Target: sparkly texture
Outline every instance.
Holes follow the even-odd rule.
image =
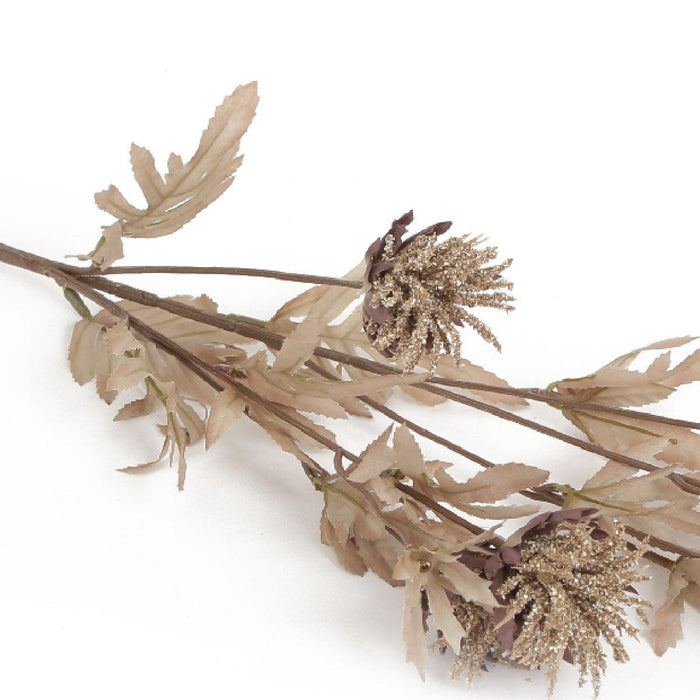
[[[469,325],[484,339],[500,349],[497,339],[482,321],[467,310],[478,306],[512,310],[512,298],[506,291],[513,285],[500,276],[512,261],[489,265],[498,255],[495,247],[481,247],[482,238],[456,237],[438,243],[437,237],[449,229],[450,221],[436,224],[401,242],[402,237],[413,217],[411,212],[394,222],[389,233],[374,243],[367,252],[368,269],[366,279],[369,289],[362,304],[365,331],[375,347],[385,356],[393,359],[406,370],[414,369],[424,351],[431,355],[434,366],[440,353],[452,354],[458,360],[461,350],[459,327]]]
[[[564,522],[551,531],[540,533],[524,541],[521,546],[522,558],[497,592],[509,601],[509,613],[515,616],[521,628],[510,652],[504,652],[505,658],[532,669],[547,665],[550,695],[556,681],[559,664],[562,660],[570,661],[579,667],[579,685],[590,679],[597,696],[606,664],[600,638],[611,647],[614,660],[623,663],[629,659],[620,639],[623,632],[635,638],[638,630],[623,617],[625,607],[632,607],[646,623],[644,609],[650,607],[631,587],[636,581],[644,580],[637,567],[644,551],[643,547],[631,551],[627,549],[623,527],[617,523],[614,534],[603,539],[591,538],[591,524]]]
[[[481,607],[470,602],[466,602],[460,597],[453,603],[454,615],[466,632],[465,638],[462,642],[461,650],[455,659],[451,674],[453,679],[465,678],[468,685],[472,685],[474,681],[479,675],[487,657],[500,655],[500,645],[491,616]]]

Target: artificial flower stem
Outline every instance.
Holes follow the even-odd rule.
[[[64,269],[73,273],[80,269],[81,276],[131,274],[185,274],[241,276],[266,278],[314,284],[337,286],[360,289],[364,284],[360,281],[349,280],[342,278],[300,273],[294,273],[256,268],[204,266],[120,266],[110,267],[103,270],[98,268],[81,268],[65,265]]]
[[[146,291],[99,277],[94,277],[89,280],[90,286],[129,300],[138,302],[148,306],[154,306],[178,315],[242,335],[262,342],[272,349],[279,350],[284,340],[284,336],[259,327],[232,320],[221,314],[211,314],[173,300],[163,299]],[[659,467],[583,440],[505,410],[427,382],[413,385],[418,390],[434,394],[517,424],[584,450],[647,472],[657,471]],[[382,375],[400,373],[396,369],[385,364],[322,347],[316,347],[314,351],[315,355]],[[689,477],[680,477],[679,485],[687,482],[691,488],[697,487],[700,483]]]
[[[84,276],[85,283],[80,282],[81,292],[85,289],[99,289],[120,297],[165,310],[178,315],[261,341],[273,349],[280,349],[285,336],[248,324],[230,319],[223,315],[204,312],[176,301],[161,298],[143,290],[95,276],[89,278]],[[658,467],[585,441],[505,410],[432,384],[425,383],[414,385],[417,390],[431,393],[520,425],[608,459],[648,472],[657,471]],[[0,260],[36,272],[54,277],[58,274],[71,274],[62,271],[67,267],[33,254],[0,244]],[[313,354],[379,374],[398,373],[396,369],[384,364],[317,346]],[[688,483],[694,489],[700,483],[689,477],[678,477],[675,482],[681,485]],[[68,285],[77,288],[78,279],[68,275]]]
[[[137,318],[81,280],[64,273],[53,261],[0,244],[0,260],[24,269],[51,277],[62,286],[73,289],[119,318],[127,320],[132,328],[170,354],[176,357],[186,367],[217,391],[222,391],[224,387],[221,382],[230,385],[251,401],[259,403],[286,422],[312,437],[336,454],[341,454],[355,463],[359,458],[305,425],[296,421],[274,404],[264,399],[223,372],[213,367]],[[482,530],[431,499],[401,482],[397,482],[397,488],[452,521],[473,532]],[[698,553],[653,537],[649,540],[654,546],[688,557],[699,557]],[[647,537],[645,533],[632,529],[629,533],[640,540]],[[314,463],[313,467],[324,472],[321,476],[330,477],[329,473]],[[181,306],[187,311],[196,311],[193,307]],[[218,316],[208,315],[216,320]]]
[[[590,411],[622,416],[635,419],[693,429],[700,429],[700,422],[673,418],[640,411],[583,402],[572,401],[547,390],[529,389],[496,386],[477,382],[470,382],[439,377],[427,378],[425,383],[512,396],[548,403],[557,408],[585,408]],[[166,272],[171,270],[171,266],[114,267],[103,271],[98,268],[83,268],[53,261],[0,243],[0,260],[17,265],[8,257],[3,257],[3,252],[11,251],[15,260],[21,260],[33,266],[27,268],[40,273],[47,263],[79,277],[98,277],[104,274],[112,274],[141,271]],[[180,271],[187,270],[193,274],[197,271],[216,270],[222,271],[239,270],[241,274],[261,273],[261,276],[275,277],[281,275],[280,279],[291,279],[329,285],[333,279],[338,286],[361,288],[362,282],[343,279],[245,268],[193,267],[172,267],[172,271]],[[324,348],[318,348],[318,354],[332,360],[352,364],[356,360],[361,360],[365,369],[374,370],[365,366],[368,362],[389,371],[398,372],[394,368],[369,360],[365,360]],[[264,320],[238,314],[226,314],[234,321],[266,330]],[[111,282],[112,290],[103,290],[121,296],[116,288],[136,290],[136,288]],[[269,345],[272,334],[266,337],[254,336]],[[277,336],[281,344],[284,337]],[[241,330],[237,330],[242,335],[247,335]],[[154,294],[148,296],[158,299]],[[38,263],[38,268],[31,263]],[[21,268],[27,265],[19,264]]]

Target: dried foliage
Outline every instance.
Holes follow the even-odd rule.
[[[681,618],[686,602],[700,612],[700,559],[684,559],[678,561],[676,565],[670,573],[668,589],[664,603],[656,612],[650,633],[652,645],[656,654],[661,656],[670,648],[675,648],[677,643],[683,638]]]
[[[596,372],[581,378],[561,380],[550,385],[550,389],[566,398],[592,405],[598,404],[615,407],[639,407],[657,402],[671,395],[677,387],[700,380],[700,350],[696,350],[675,367],[671,366],[671,349],[682,347],[695,340],[689,336],[658,342],[622,355]],[[563,409],[562,413],[594,443],[618,452],[655,448],[653,457],[670,465],[676,465],[679,469],[700,470],[700,436],[691,429],[660,424],[641,419],[612,417],[599,414],[583,407],[574,409]],[[642,371],[630,369],[632,362],[649,353],[657,353],[664,350]]]
[[[638,632],[624,616],[629,607],[643,616],[646,604],[635,591],[642,555],[670,570],[666,599],[656,613],[651,631],[652,646],[659,656],[682,639],[681,616],[687,603],[700,610],[700,483],[691,477],[700,467],[698,424],[618,409],[648,405],[668,397],[678,387],[700,379],[700,349],[672,367],[670,351],[694,339],[678,337],[625,354],[589,376],[554,382],[544,393],[584,435],[577,445],[608,457],[608,462],[579,487],[552,482],[548,471],[514,461],[497,465],[395,413],[388,405],[397,390],[430,407],[449,400],[428,390],[426,379],[478,383],[480,387],[456,387],[457,397],[477,396],[481,409],[556,437],[558,433],[493,406],[524,407],[535,392],[514,391],[503,379],[461,357],[459,328],[466,325],[498,347],[494,334],[470,311],[477,306],[510,310],[510,284],[501,277],[511,261],[495,263],[497,251],[477,238],[438,239],[451,225],[443,221],[403,240],[413,214],[404,215],[368,249],[365,261],[341,279],[315,286],[283,304],[268,322],[222,313],[207,295],[161,298],[124,285],[109,288],[124,300],[115,303],[100,294],[107,280],[95,274],[123,256],[122,237],[160,237],[176,231],[228,188],[240,163],[239,144],[257,109],[256,85],[237,87],[216,111],[188,163],[173,154],[162,176],[148,150],[132,146],[133,173],[147,203],[144,209],[129,203],[114,185],[96,196],[97,206],[116,217],[90,255],[91,269],[67,266],[0,244],[0,260],[54,278],[82,318],[75,326],[68,351],[71,371],[79,385],[94,380],[99,397],[109,404],[125,398],[114,419],[126,420],[158,413],[162,447],[155,460],[122,470],[136,474],[168,460],[177,464],[178,488],[184,488],[188,447],[202,440],[209,449],[241,419],[251,419],[302,466],[305,475],[323,497],[320,534],[345,569],[360,576],[371,570],[391,585],[405,587],[404,632],[408,658],[424,677],[428,661],[428,632],[434,627],[437,648],[454,656],[453,674],[474,681],[487,661],[500,661],[531,669],[546,667],[551,693],[562,660],[578,665],[581,683],[590,679],[597,694],[606,664],[604,643],[618,662],[628,659],[620,637]],[[333,432],[351,417],[372,418],[372,409],[385,413],[394,422],[356,457]],[[460,480],[449,462],[426,458],[414,432],[448,447],[483,467]],[[658,355],[642,370],[630,368],[650,351]],[[390,358],[406,371],[370,363]],[[83,295],[103,308],[93,317]],[[487,530],[469,518],[498,522]],[[506,540],[497,532],[503,524],[511,534]],[[615,414],[599,412],[601,406],[617,409]],[[518,529],[520,517],[533,518]]]
[[[173,152],[168,159],[167,172],[162,175],[157,170],[153,156],[147,149],[132,143],[131,162],[134,175],[146,201],[146,208],[140,208],[128,202],[121,192],[113,185],[95,195],[95,201],[98,207],[116,218],[116,222],[105,228],[96,248],[84,258],[104,269],[123,256],[122,237],[151,238],[167,235],[177,231],[223,193],[231,184],[235,173],[242,161],[242,156],[237,155],[241,139],[253,119],[258,102],[257,84],[253,82],[239,87],[219,106],[202,135],[197,151],[187,163],[183,163],[182,158]]]

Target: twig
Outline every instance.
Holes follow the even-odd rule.
[[[265,343],[268,347],[279,350],[284,340],[284,336],[246,323],[230,319],[221,314],[210,314],[173,300],[163,299],[154,294],[136,288],[99,277],[90,277],[90,285],[129,300],[152,306]],[[419,391],[424,391],[476,409],[564,442],[583,450],[638,469],[649,472],[657,471],[659,467],[583,440],[484,402],[429,383],[424,382],[413,386]],[[317,347],[313,350],[315,355],[377,374],[399,374],[398,370],[385,364],[322,347]],[[681,477],[681,483],[686,482],[696,488],[700,483],[689,477]]]
[[[63,265],[64,270],[75,274],[76,269],[80,270],[81,276],[131,274],[184,274],[242,276],[266,278],[306,283],[346,287],[360,289],[364,282],[327,276],[299,273],[291,273],[264,269],[235,267],[199,266],[115,266],[102,270],[98,268],[76,268],[75,266]]]

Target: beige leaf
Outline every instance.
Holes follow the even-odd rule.
[[[128,352],[132,352],[143,349],[143,345],[137,340],[131,331],[126,321],[121,321],[106,329],[104,336],[105,344],[108,352],[113,355],[120,356]]]
[[[131,161],[135,178],[147,202],[146,208],[141,209],[129,203],[114,185],[94,196],[99,208],[115,216],[122,230],[112,229],[89,257],[104,269],[122,255],[116,240],[122,236],[148,238],[163,236],[178,230],[218,197],[229,187],[242,158],[237,156],[240,140],[253,118],[258,101],[256,83],[238,87],[219,107],[202,135],[198,149],[192,158],[185,165],[179,156],[172,154],[168,161],[168,170],[163,177],[156,168],[153,157],[147,149],[132,144]]]
[[[292,372],[300,366],[310,357],[318,344],[321,321],[316,315],[309,315],[286,338],[276,357],[272,370],[280,372]]]
[[[119,410],[115,416],[114,420],[117,421],[127,420],[132,418],[145,416],[151,414],[161,403],[160,399],[156,391],[148,381],[146,384],[146,395],[142,398],[128,403]]]
[[[71,372],[74,379],[79,385],[83,385],[92,379],[95,375],[96,356],[98,352],[98,344],[101,340],[102,326],[90,319],[84,319],[75,324],[73,331],[68,352]]]
[[[465,630],[455,617],[453,611],[452,606],[443,588],[435,584],[432,580],[427,580],[425,587],[430,611],[434,618],[436,627],[441,631],[451,648],[456,654],[460,653],[462,640],[466,635]]]
[[[141,357],[123,358],[115,368],[107,381],[106,388],[111,391],[119,391],[131,388],[142,381],[151,374],[150,370],[145,365]]]
[[[303,411],[314,413],[334,418],[346,418],[346,413],[338,403],[328,398],[313,396],[305,389],[303,382],[280,372],[268,371],[265,352],[261,351],[239,365],[239,369],[245,371],[245,382],[251,389],[264,398],[270,401]]]
[[[427,668],[428,658],[423,626],[423,616],[421,600],[421,589],[420,582],[414,578],[406,582],[405,587],[404,617],[403,634],[407,650],[406,661],[414,664],[424,681]]]
[[[637,358],[642,352],[669,349],[682,346],[696,338],[684,337],[656,343],[623,355],[589,376],[556,382],[552,385],[563,397],[578,401],[596,403],[616,407],[637,407],[657,402],[669,396],[678,386],[700,379],[700,351],[695,352],[675,368],[670,367],[670,352],[661,353],[643,372],[628,369],[631,362]]]
[[[108,226],[103,227],[103,232],[94,250],[88,254],[73,256],[80,260],[87,261],[89,260],[102,269],[106,269],[115,261],[124,257],[122,238],[123,232],[121,221],[118,221]]]
[[[535,487],[543,483],[550,476],[548,471],[518,463],[508,463],[496,465],[488,469],[483,470],[463,484],[451,485],[443,489],[455,504],[494,503],[522,490]]]
[[[677,642],[683,638],[683,633],[680,618],[684,610],[686,599],[694,604],[697,602],[700,585],[700,559],[681,559],[671,573],[669,579],[669,585],[664,603],[656,612],[650,634],[653,649],[658,656],[662,656],[669,648],[675,648]]]
[[[345,570],[352,574],[362,576],[368,570],[354,542],[351,540],[341,543],[337,536],[335,531],[324,510],[321,517],[320,528],[321,526],[321,541],[334,549],[339,563]]]
[[[394,434],[393,446],[396,459],[397,467],[402,473],[415,479],[421,479],[425,471],[425,465],[422,453],[415,439],[409,430],[405,425],[401,425],[396,430]]]
[[[392,466],[395,462],[394,451],[388,446],[387,442],[392,430],[392,426],[390,426],[360,454],[360,459],[352,468],[348,469],[349,478],[354,481],[361,482],[366,482],[375,477],[377,477],[384,471]]]
[[[205,448],[208,449],[226,432],[230,429],[234,422],[238,420],[242,415],[246,405],[244,400],[239,397],[234,389],[230,387],[218,393],[211,407],[211,411],[206,425],[205,436]]]
[[[396,542],[391,536],[387,535],[379,539],[373,540],[361,538],[356,538],[355,545],[360,555],[367,566],[377,575],[392,586],[396,586],[401,585],[393,577],[393,571],[398,558],[398,554]]]
[[[458,562],[452,562],[441,565],[442,574],[449,583],[449,587],[456,593],[462,596],[465,600],[474,602],[488,609],[499,606],[490,589],[490,582],[486,580],[464,565]]]
[[[510,386],[507,382],[491,372],[462,358],[456,363],[453,357],[444,355],[439,358],[436,370],[437,374],[448,379],[485,384],[506,388]],[[470,389],[467,392],[491,404],[513,406],[527,406],[528,402],[522,398],[505,394],[490,393],[485,391]],[[425,369],[430,369],[431,359],[425,356],[418,364]]]
[[[283,305],[274,315],[267,325],[272,330],[284,333],[289,332],[289,323],[291,319],[312,315],[318,318],[322,326],[327,326],[341,314],[360,294],[361,290],[355,288],[326,285],[318,285],[304,292]],[[366,266],[364,260],[344,276],[344,279],[353,280],[362,280]]]

